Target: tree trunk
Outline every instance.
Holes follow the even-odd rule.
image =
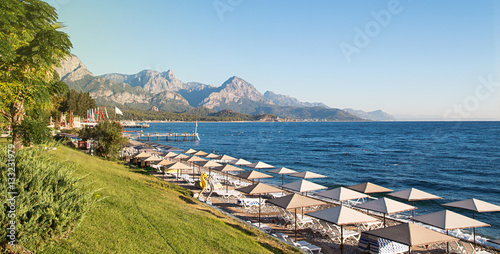
[[[22,122],[24,118],[24,100],[19,101],[21,102],[16,102],[12,105],[11,110],[11,114],[12,120],[11,118],[12,136],[12,143],[14,146],[14,150],[16,151],[23,148],[22,142],[19,131],[13,126],[19,126]]]

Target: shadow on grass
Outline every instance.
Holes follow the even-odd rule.
[[[268,250],[273,253],[278,253],[282,254],[283,253],[287,253],[289,252],[284,252],[284,250],[282,249],[276,248],[268,244],[269,243],[258,242],[262,247]]]
[[[220,216],[214,213],[214,212],[207,209],[198,208],[198,210],[206,212],[211,214],[216,217],[220,219],[225,218],[222,216]]]
[[[191,199],[183,195],[179,195],[179,198],[188,204],[198,204],[195,202]]]
[[[250,230],[239,225],[235,224],[233,224],[226,222],[225,224],[235,229],[240,231],[249,236],[256,236],[256,234]],[[249,225],[248,227],[250,227]]]

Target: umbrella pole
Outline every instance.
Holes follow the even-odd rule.
[[[473,234],[474,246],[474,250],[476,247],[476,241],[475,232],[475,228],[473,228]],[[473,211],[472,210],[473,214],[473,219],[475,219],[475,212]]]
[[[228,193],[228,174],[226,171],[226,183],[225,181],[226,187],[226,193]],[[259,201],[260,203],[260,200]],[[259,226],[260,228],[260,225]]]
[[[297,208],[295,208],[295,241],[297,241]]]
[[[343,253],[343,240],[344,242],[343,235],[343,225],[341,225],[341,244],[340,249],[341,247],[341,253]]]
[[[177,169],[177,179],[176,180],[178,185],[179,183],[179,169]]]
[[[259,230],[261,226],[261,195],[259,192],[259,216],[258,220],[259,224]]]
[[[449,253],[449,242],[447,242],[447,252],[445,253]],[[446,233],[448,236],[448,230],[447,228]]]
[[[282,174],[282,185],[284,185],[284,174]]]
[[[412,217],[416,216],[414,214],[415,209],[413,209],[412,212]],[[414,206],[414,201],[412,201],[412,206]]]
[[[384,213],[383,221],[384,225],[384,229],[386,226],[386,214]]]

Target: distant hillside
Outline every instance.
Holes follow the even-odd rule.
[[[284,118],[342,121],[357,121],[363,120],[341,109],[328,108],[325,104],[302,102],[292,97],[278,94],[268,91],[263,95],[250,83],[239,77],[235,76],[231,77],[218,87],[197,82],[183,82],[178,79],[172,70],[161,72],[150,70],[144,70],[136,74],[131,75],[115,73],[95,77],[75,55],[63,60],[61,68],[57,69],[62,81],[66,82],[70,88],[80,91],[89,92],[99,105],[119,105],[143,110],[147,110],[157,107],[160,111],[193,113],[198,111],[199,115],[210,115],[220,111],[228,110],[236,113],[265,115],[269,114]],[[214,112],[209,112],[198,107],[203,107]]]
[[[349,108],[345,109],[343,109],[343,110],[361,118],[370,120],[379,121],[394,121],[395,117],[391,115],[380,110],[370,111],[372,112],[367,112],[360,110],[356,110]]]
[[[302,102],[295,98],[290,96],[285,95],[277,94],[271,91],[266,91],[264,94],[264,98],[268,99],[269,100],[274,104],[282,106],[303,107],[322,107],[329,108],[328,106],[322,103],[316,103]]]

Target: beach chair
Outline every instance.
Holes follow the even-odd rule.
[[[460,242],[463,244],[458,244],[458,248],[461,253],[466,254],[491,254],[491,253],[486,251],[474,248],[473,244],[468,242]]]
[[[258,221],[257,223],[252,223],[248,221],[246,222],[250,223],[253,226],[269,234],[272,232],[272,228],[268,225],[263,223],[260,223],[260,228],[259,225]]]
[[[244,196],[239,192],[234,190],[227,190],[229,191],[221,190],[217,190],[213,192],[217,193],[216,194],[226,199],[229,199],[230,197],[241,198]]]
[[[299,228],[308,228],[305,226],[312,226],[315,219],[309,216],[305,215],[301,215],[297,214],[297,224]]]
[[[310,252],[311,253],[321,253],[321,248],[306,241],[299,241],[295,242],[290,238],[286,235],[282,234],[281,236],[285,243],[286,243],[292,246],[300,248],[302,250],[306,250]]]

